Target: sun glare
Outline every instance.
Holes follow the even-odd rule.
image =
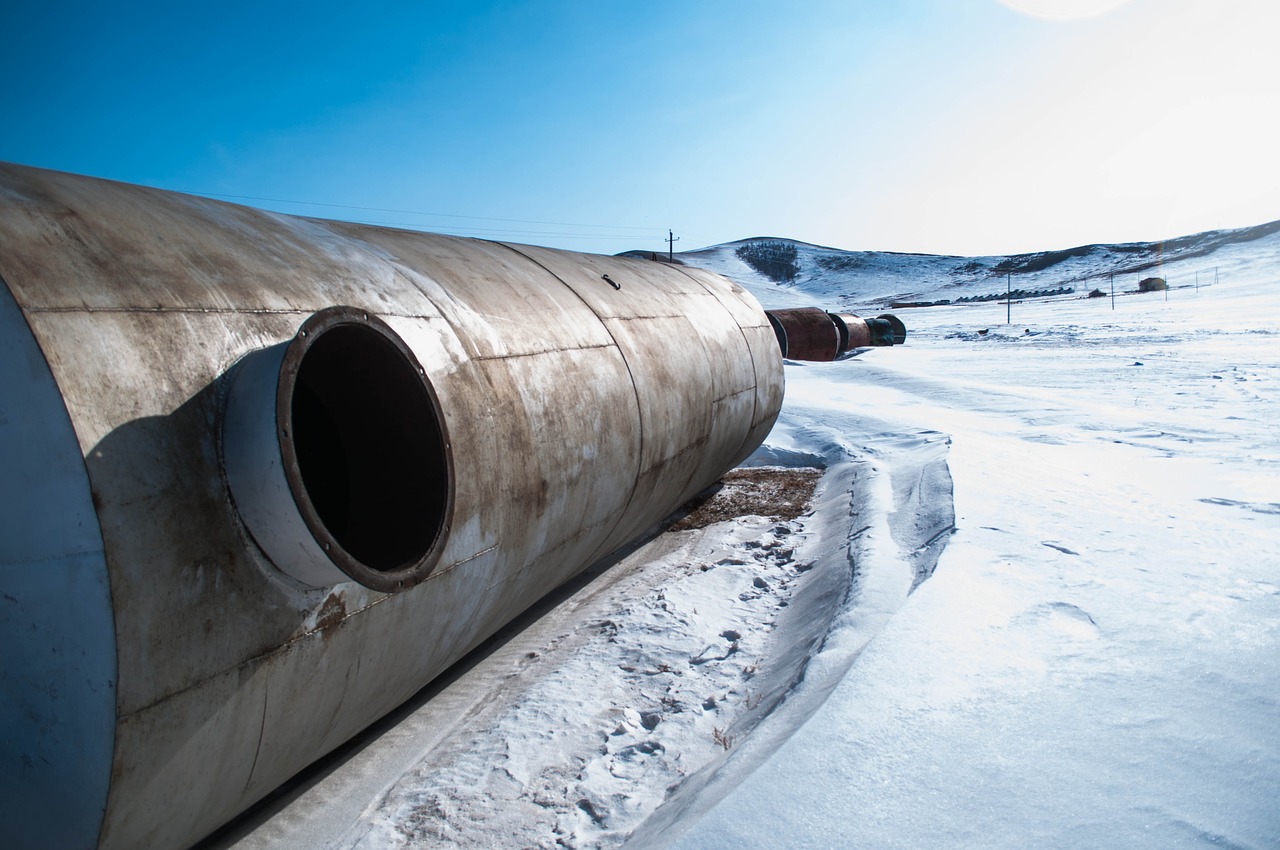
[[[1122,6],[1130,0],[998,0],[1005,6],[1018,12],[1041,19],[1062,21],[1083,19],[1104,14]]]

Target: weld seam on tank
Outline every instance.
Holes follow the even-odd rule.
[[[291,649],[306,641],[314,639],[329,627],[319,625],[293,636],[268,650],[248,656],[224,668],[216,669],[196,681],[196,685],[214,681],[234,672],[242,672],[259,666],[274,659],[288,654]],[[116,715],[116,720],[121,721],[145,716],[157,707],[176,698],[180,698],[186,689],[163,694],[152,700],[127,711]],[[386,594],[373,599],[361,607],[348,611],[343,622],[359,614],[377,607],[395,596],[394,594]],[[437,574],[434,571],[428,579]]]
[[[230,315],[256,314],[261,315],[307,315],[311,311],[292,309],[276,309],[258,308],[250,310],[238,310],[234,308],[193,306],[117,307],[74,306],[36,306],[24,307],[25,312],[33,314],[66,314],[70,313],[96,315],[125,314],[153,314]]]
[[[607,322],[600,315],[591,304],[566,281],[544,264],[515,246],[507,243],[498,243],[541,269],[567,289],[590,311],[610,339],[627,371],[628,377],[636,407],[638,436],[635,469],[626,503],[603,539],[611,539],[629,516],[644,472],[643,463],[645,440],[645,427],[644,418],[640,413],[644,408],[633,370],[624,349],[618,342]],[[598,556],[605,556],[608,552],[597,552]]]
[[[732,398],[749,393],[753,393],[753,399],[757,388],[754,383],[750,386],[727,392],[713,399],[712,404],[720,403]],[[755,405],[753,401],[753,411]]]
[[[470,358],[473,362],[483,362],[507,360],[542,356],[547,352],[535,351],[496,355],[483,355]],[[571,347],[559,347],[555,349],[557,352],[586,351],[613,348],[618,348],[616,342],[605,344]]]
[[[760,410],[760,391],[759,366],[755,358],[755,352],[741,323],[735,320],[734,324],[738,331],[752,366],[752,384],[750,388],[752,395],[752,413],[750,425],[746,430],[742,441],[735,450],[734,458],[742,458],[742,446],[750,440]],[[716,294],[700,277],[691,273],[681,265],[673,267],[697,285],[720,304],[719,299]],[[715,400],[722,401],[734,395],[730,394]]]

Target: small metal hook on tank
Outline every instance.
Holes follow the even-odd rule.
[[[602,275],[603,280],[607,282],[616,290],[620,290],[621,288],[620,284],[612,280],[607,273]]]

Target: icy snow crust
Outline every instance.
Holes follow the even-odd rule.
[[[881,474],[868,459],[854,457],[840,436],[829,429],[787,436],[785,423],[773,444],[754,460],[762,465],[827,466],[809,515],[786,522],[751,515],[698,530],[662,533],[614,565],[595,571],[554,605],[526,623],[406,715],[300,790],[286,790],[286,800],[211,841],[210,846],[269,847],[579,847],[619,846],[639,830],[655,832],[722,795],[742,771],[761,760],[825,699],[864,644],[930,570],[952,520],[943,438],[932,432],[909,439],[886,434],[882,451],[901,454],[902,481]],[[822,664],[810,664],[835,618],[851,616],[839,649],[824,650]],[[922,524],[917,505],[940,494],[931,524]],[[864,548],[901,553],[906,554],[861,558]],[[850,614],[855,588],[861,588],[856,616]],[[816,452],[787,447],[801,441]]]
[[[1170,292],[1087,300],[1080,296],[1141,252],[1094,247],[1013,279],[1015,289],[1054,288],[1083,275],[1093,282],[1072,295],[1012,304],[1012,326],[1003,303],[901,310],[909,341],[825,364],[788,363],[784,414],[752,464],[826,467],[811,514],[786,523],[753,516],[695,531],[663,534],[565,591],[394,718],[209,846],[268,847],[1112,847],[1280,847],[1280,429],[1280,235],[1239,231],[1165,243],[1162,266],[1116,276],[1118,294],[1153,274],[1170,280]],[[744,267],[730,245],[682,257],[737,278],[768,305],[874,310],[891,299],[934,300],[961,286],[949,270],[970,259],[869,255],[857,274],[797,242],[801,276],[782,287]],[[978,295],[1005,283],[974,271]]]
[[[822,423],[860,406],[885,418],[876,431],[906,433],[934,427],[950,435],[957,529],[930,577],[875,637],[823,705],[786,743],[674,845],[681,848],[769,847],[1280,847],[1280,427],[1280,271],[1274,237],[1164,268],[1175,290],[1109,300],[1060,299],[1014,304],[1011,327],[1003,304],[902,311],[910,332],[907,346],[850,361],[788,370],[787,411],[791,419]],[[1217,264],[1219,285],[1202,285]]]

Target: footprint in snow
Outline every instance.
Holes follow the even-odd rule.
[[[1071,638],[1088,640],[1097,639],[1100,630],[1092,616],[1087,612],[1073,604],[1065,602],[1052,602],[1033,606],[1015,618],[1015,622],[1025,625],[1040,628],[1047,628]]]
[[[739,644],[738,639],[731,639],[731,644],[725,651],[723,655],[708,655],[715,649],[710,645],[696,656],[690,659],[690,664],[694,666],[700,666],[711,661],[722,661],[726,660],[737,652],[739,648]]]

